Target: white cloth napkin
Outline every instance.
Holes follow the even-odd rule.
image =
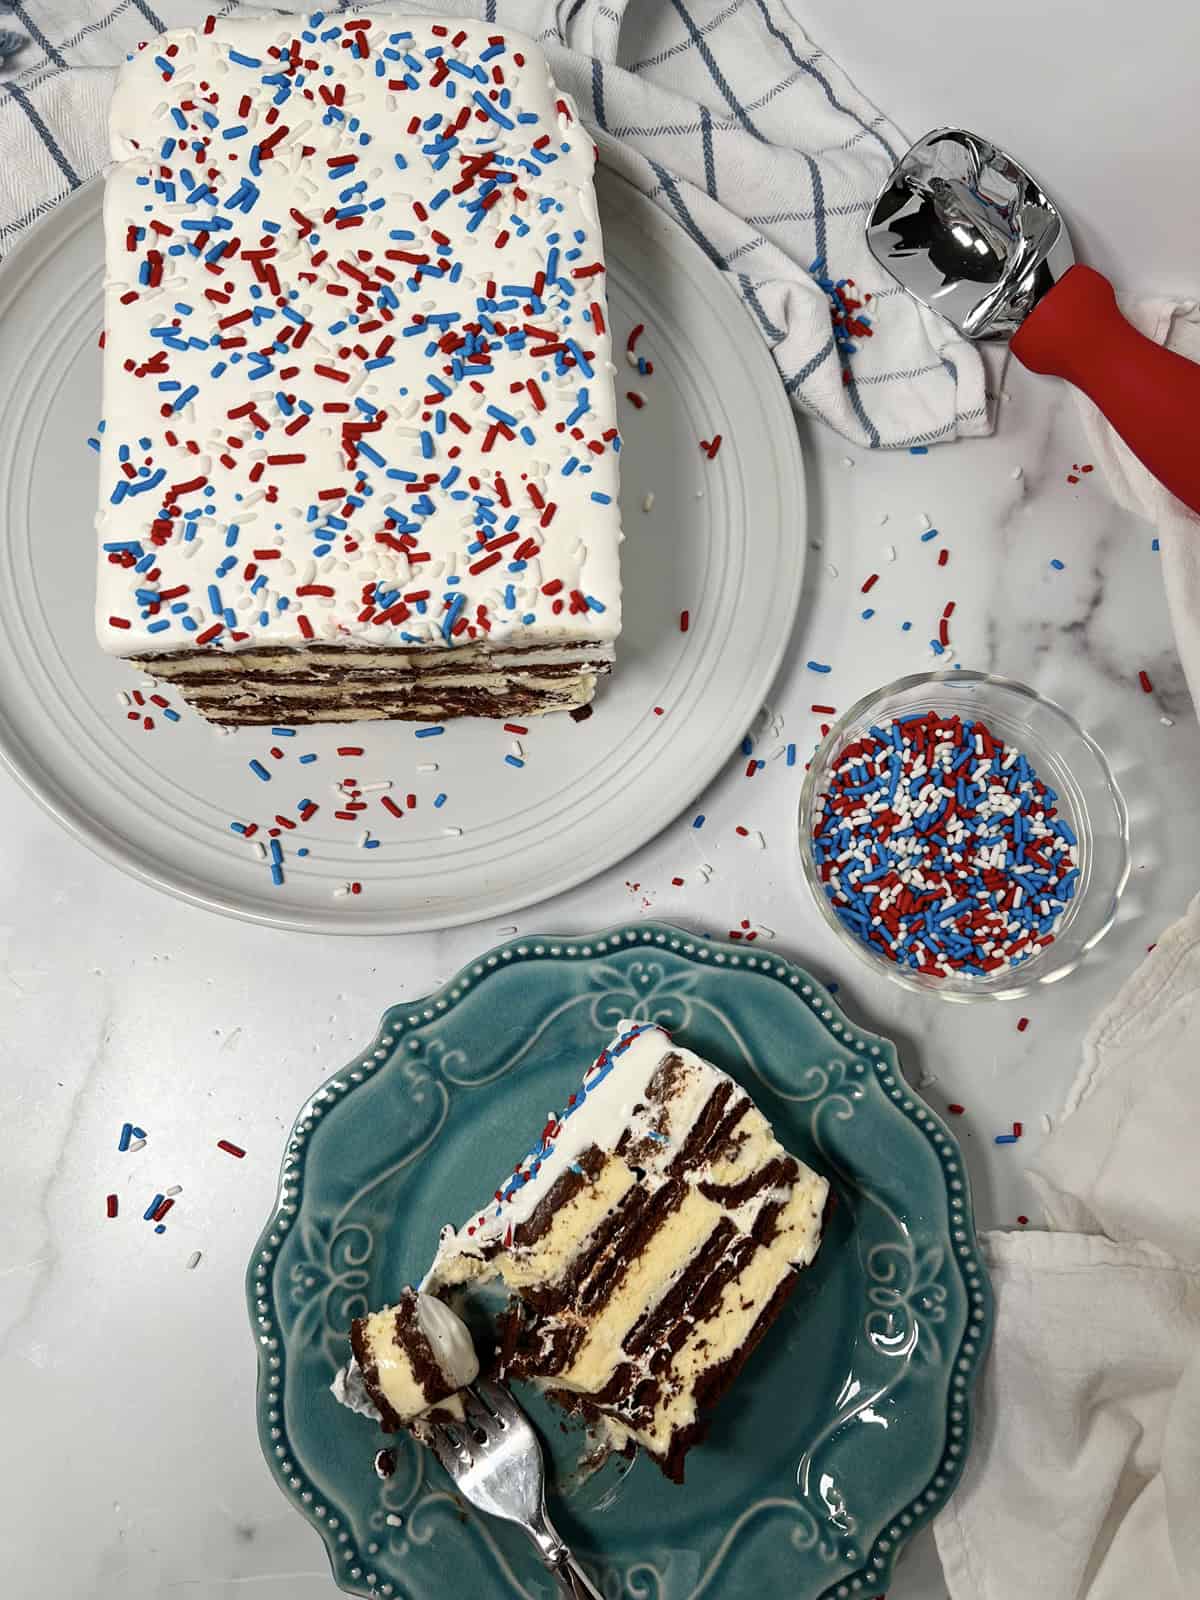
[[[1093,461],[1104,473],[1113,496],[1123,506],[1150,520],[1159,536],[1164,579],[1176,644],[1194,704],[1200,708],[1200,519],[1157,482],[1107,424],[1100,412],[1086,397],[1078,395]],[[1200,362],[1200,307],[1194,302],[1155,301],[1121,307],[1126,318],[1145,335],[1190,359]]]
[[[393,0],[388,12],[472,13],[539,39],[561,84],[573,95],[607,159],[675,219],[730,281],[770,349],[792,402],[860,445],[902,447],[986,432],[989,426],[980,356],[947,324],[910,300],[876,264],[865,246],[864,217],[906,142],[802,31],[782,0],[438,0],[433,4]],[[7,253],[30,223],[100,170],[106,158],[105,121],[114,68],[127,54],[163,28],[199,23],[210,9],[224,16],[253,13],[254,6],[236,0],[42,0],[36,7],[0,0],[27,42],[0,64],[0,253]],[[859,310],[865,324],[859,334],[837,334],[830,313],[840,284],[849,300],[875,296]]]
[[[976,1442],[959,1489],[934,1526],[952,1600],[1141,1600],[1195,1600],[1200,1594],[1200,1204],[1196,1149],[1200,1117],[1200,898],[1162,940],[1086,1037],[1083,1069],[1033,1172],[1051,1230],[984,1236],[998,1304],[993,1348],[982,1382]]]

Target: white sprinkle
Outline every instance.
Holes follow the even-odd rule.
[[[519,740],[514,739],[510,742],[509,753],[518,759],[522,759],[524,754],[522,745]]]
[[[889,513],[885,512],[879,516],[878,522],[880,526],[885,525],[889,520]]]
[[[1160,724],[1166,727],[1170,727],[1174,726],[1174,719],[1164,715],[1159,717]]]
[[[268,854],[266,846],[260,841],[256,840],[251,840],[252,847],[258,859],[265,860]]]
[[[460,837],[463,831],[461,827],[447,826],[442,829],[443,836],[448,837]]]
[[[697,489],[695,492],[695,499],[699,500],[704,497],[704,493],[703,489]]]
[[[838,578],[839,574],[839,569],[832,563],[827,563],[827,570],[830,577],[834,579]]]
[[[126,691],[118,690],[116,693],[116,698],[119,705],[128,708],[131,704],[131,697]]]
[[[762,833],[757,830],[753,830],[749,836],[749,842],[757,849],[765,849],[765,839]]]
[[[165,1197],[172,1197],[176,1196],[182,1192],[181,1186],[177,1185],[169,1187],[165,1191]]]
[[[887,545],[884,552],[885,558],[888,562],[894,562],[896,559],[896,548],[892,545]]]
[[[642,509],[643,513],[649,513],[652,509],[655,502],[655,494],[651,491],[644,496],[642,503]]]
[[[1023,474],[1023,469],[1019,464],[1012,469],[1010,476],[1014,481],[1022,479]]]
[[[348,883],[335,888],[332,892],[332,896],[336,898],[348,896],[350,893],[350,888]]]
[[[927,1070],[926,1069],[919,1080],[918,1087],[925,1088],[932,1086],[938,1081],[937,1075]]]
[[[773,939],[776,931],[764,925],[758,924],[755,929],[759,936],[768,939]]]
[[[435,773],[439,770],[438,763],[433,762],[429,763],[424,763],[417,766],[416,771],[420,774]]]
[[[497,930],[497,936],[504,937],[515,936],[518,931],[517,925],[511,925]]]
[[[199,1264],[202,1258],[202,1251],[195,1250],[188,1259],[186,1265],[188,1270],[194,1270]]]
[[[626,356],[627,362],[631,367],[636,369],[638,365],[638,358],[634,350],[626,350]]]
[[[920,514],[921,527],[925,530],[927,530],[933,526],[927,513],[923,511]]]
[[[128,1149],[131,1154],[145,1147],[146,1139],[137,1139],[130,1142]]]
[[[853,459],[845,455],[842,459],[842,465],[847,468],[853,467],[854,463]]]
[[[370,838],[370,833],[368,829],[364,829],[359,836],[357,840],[357,844],[360,848],[365,847]]]
[[[1043,1114],[1040,1119],[1041,1131],[1045,1134],[1049,1134],[1052,1130],[1052,1121],[1048,1114]]]
[[[393,1527],[399,1527],[403,1526],[403,1519],[399,1516],[390,1512],[385,1519],[386,1525]]]
[[[386,780],[373,783],[360,785],[360,793],[371,793],[380,791],[389,790],[392,786],[391,780]]]

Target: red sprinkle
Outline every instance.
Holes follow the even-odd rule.
[[[952,1103],[947,1106],[947,1111],[953,1115],[962,1115],[965,1111],[965,1107],[957,1103]]]
[[[671,881],[674,886],[678,887],[684,885],[684,878],[676,876]]]
[[[860,592],[867,594],[875,585],[879,579],[879,573],[873,573],[862,583]]]
[[[943,547],[939,552],[937,565],[940,567],[945,567],[949,560],[949,552],[948,548]]]
[[[626,347],[627,351],[633,352],[639,339],[644,332],[645,326],[642,322],[633,327],[628,337]]]
[[[245,1150],[229,1141],[224,1139],[217,1140],[217,1147],[223,1151],[238,1159],[243,1159],[246,1153]]]
[[[680,614],[680,631],[686,634],[689,630],[690,624],[690,612],[685,609]]]
[[[108,1218],[115,1218],[118,1214],[118,1196],[115,1194],[109,1194],[106,1199],[106,1214]]]
[[[1025,1016],[1018,1019],[1017,1028],[1019,1032],[1023,1032],[1028,1028],[1030,1019]]]
[[[1017,1223],[1023,1226],[1027,1225],[1029,1220],[1027,1216],[1022,1214],[1017,1217]]]
[[[380,803],[395,817],[400,818],[404,815],[403,811],[389,795],[383,794],[380,798]]]
[[[364,750],[362,747],[342,746],[344,747],[337,747],[336,754],[341,757],[360,757],[364,755]]]
[[[526,726],[513,723],[505,723],[503,726],[504,731],[519,735],[527,735],[528,729]]]
[[[820,704],[813,704],[810,708],[812,713],[820,715],[836,715],[836,707]]]
[[[1012,1125],[1012,1131],[1015,1137],[1020,1138],[1023,1136],[1023,1123],[1019,1121],[1015,1121]]]
[[[1148,674],[1145,670],[1140,670],[1138,674],[1138,679],[1142,689],[1145,693],[1149,694],[1153,692],[1153,686]]]

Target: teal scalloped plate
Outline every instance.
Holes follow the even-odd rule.
[[[589,1479],[578,1473],[582,1436],[523,1390],[551,1458],[551,1513],[611,1600],[738,1600],[753,1592],[799,1600],[847,1600],[884,1591],[903,1544],[942,1507],[960,1475],[970,1441],[973,1382],[991,1330],[991,1293],[976,1244],[966,1172],[954,1137],[903,1081],[893,1045],[852,1025],[805,972],[771,954],[718,944],[665,926],[641,924],[585,939],[524,939],[498,947],[429,998],[390,1009],[373,1044],[301,1109],[284,1158],[278,1206],[248,1265],[248,1303],[259,1350],[258,1428],[265,1456],[281,1488],[324,1538],[337,1584],[349,1594],[429,1600],[448,1594],[549,1600],[552,1588],[520,1533],[464,1510],[433,1458],[405,1435],[393,1477],[380,1480],[372,1465],[383,1436],[333,1401],[328,1385],[346,1355],[348,1322],[424,1273],[443,1223],[470,1214],[625,1017],[655,1020],[744,1083],[791,1151],[830,1177],[838,1198],[818,1258],[715,1416],[710,1438],[688,1458],[686,1486],[671,1486],[648,1460],[612,1463]]]

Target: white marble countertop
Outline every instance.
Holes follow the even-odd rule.
[[[259,1456],[254,1424],[254,1361],[241,1290],[246,1257],[274,1198],[278,1164],[293,1111],[370,1036],[384,1005],[426,990],[496,939],[497,924],[392,940],[334,940],[278,933],[194,911],[123,876],[72,841],[8,779],[0,779],[6,881],[0,935],[0,1124],[4,1130],[0,1256],[0,1557],[7,1592],[134,1600],[177,1594],[211,1600],[236,1593],[328,1600],[335,1592],[319,1539],[281,1498]],[[1084,446],[1072,401],[1056,386],[1010,370],[996,437],[915,456],[873,457],[805,428],[815,550],[795,647],[771,701],[803,747],[816,733],[813,700],[840,706],[898,673],[925,668],[941,605],[953,598],[956,660],[1026,680],[1072,709],[1107,750],[1132,809],[1135,869],[1116,929],[1074,977],[1019,1005],[956,1007],[905,993],[843,954],[804,895],[792,828],[799,775],[778,764],[751,787],[736,756],[699,804],[711,818],[761,827],[769,845],[752,880],[734,851],[706,835],[712,882],[674,890],[669,880],[697,853],[686,819],[589,887],[510,919],[524,929],[575,933],[650,914],[721,935],[745,916],[774,930],[778,948],[839,985],[848,1012],[896,1039],[909,1074],[938,1109],[956,1100],[981,1225],[1007,1227],[1036,1207],[1022,1172],[1076,1070],[1084,1027],[1200,885],[1200,844],[1191,797],[1200,791],[1200,732],[1175,658],[1150,528],[1113,509],[1095,475],[1066,481]],[[957,9],[928,0],[907,9],[904,35],[879,17],[866,39],[829,0],[813,0],[805,25],[913,131],[960,116],[1005,140],[1080,206],[1082,238],[1127,287],[1178,287],[1200,238],[1178,232],[1172,120],[1189,85],[1195,48],[1161,51],[1155,39],[1184,9],[1162,0],[1141,7],[1121,38],[1089,35],[1091,8],[1059,7],[1074,23],[1043,17],[1061,61],[1053,86],[1019,39],[989,39],[983,80]],[[184,1190],[164,1238],[105,1222],[104,1195],[115,1190],[128,1209],[172,1183]],[[892,1600],[937,1600],[945,1593],[929,1536],[916,1541],[892,1588]],[[912,33],[914,11],[943,32],[936,83]],[[130,1117],[152,1133],[137,1158],[117,1158],[115,1132]],[[1139,91],[1132,106],[1093,92],[1116,71]],[[859,583],[878,568],[874,619],[862,622]],[[1020,1118],[1024,1143],[997,1149],[991,1137]],[[1144,263],[1128,240],[1143,222],[1152,238]],[[240,1163],[213,1151],[220,1136],[246,1147]],[[1090,144],[1080,130],[1104,101],[1104,124]],[[804,671],[808,656],[835,664],[828,679]],[[1118,228],[1106,213],[1118,198],[1134,206]],[[942,530],[934,545],[918,540],[925,514]],[[976,73],[969,104],[955,85]]]

